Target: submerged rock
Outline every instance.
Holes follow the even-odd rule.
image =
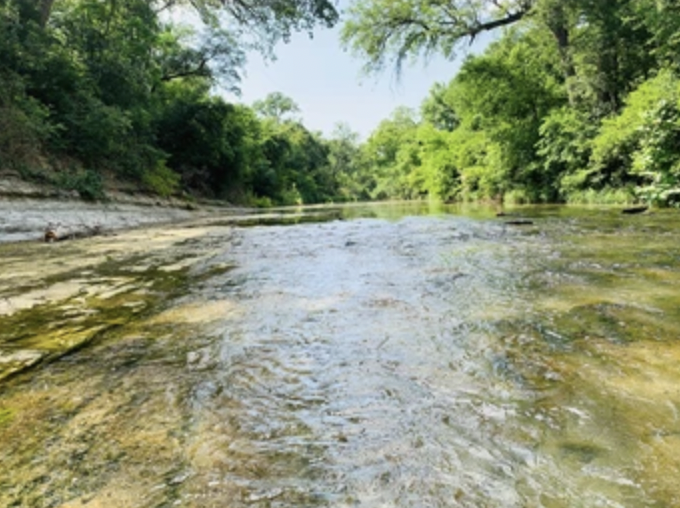
[[[0,380],[22,370],[30,367],[38,363],[46,356],[47,352],[43,351],[26,349],[14,351],[4,351],[0,350]]]

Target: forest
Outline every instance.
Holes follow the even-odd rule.
[[[680,2],[665,0],[355,0],[344,9],[326,0],[258,0],[227,2],[207,0],[0,0],[0,169],[71,190],[90,200],[102,198],[108,181],[126,181],[155,194],[206,197],[259,206],[388,199],[491,200],[518,203],[644,203],[660,206],[680,205]],[[366,73],[400,72],[403,66],[436,54],[453,60],[483,32],[493,33],[493,42],[480,54],[468,56],[450,83],[435,83],[417,111],[399,108],[364,140],[341,123],[329,137],[304,127],[295,100],[277,92],[249,106],[225,102],[216,89],[237,89],[247,53],[257,50],[269,56],[296,31],[310,32],[341,24],[343,45],[363,62]],[[188,24],[177,21],[188,15],[196,21]]]

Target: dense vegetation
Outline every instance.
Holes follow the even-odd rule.
[[[343,32],[344,42],[365,60],[367,71],[379,71],[392,64],[399,70],[403,62],[435,52],[452,58],[459,46],[485,31],[502,31],[484,53],[467,59],[456,77],[447,84],[436,84],[422,106],[420,117],[401,110],[380,125],[364,146],[374,179],[368,193],[376,197],[408,197],[432,195],[445,199],[503,198],[507,200],[541,202],[569,201],[574,202],[643,200],[661,205],[678,204],[680,197],[680,3],[669,0],[448,0],[361,0],[353,6]]]
[[[189,193],[262,205],[391,198],[488,199],[541,202],[646,201],[665,206],[680,203],[680,4],[667,0],[355,0],[343,27],[343,41],[375,72],[435,53],[453,58],[461,46],[487,30],[498,35],[482,54],[468,58],[450,83],[435,84],[417,112],[400,108],[363,142],[343,124],[327,139],[307,129],[299,119],[296,103],[279,93],[251,106],[229,104],[214,93],[215,87],[236,88],[246,52],[256,50],[269,54],[294,31],[335,24],[339,15],[328,0],[256,0],[228,3],[210,0],[183,3],[171,0],[0,0],[0,169],[10,169],[98,198],[106,180],[128,181],[159,194]],[[172,21],[189,12],[195,19],[190,28]]]
[[[337,10],[326,0],[257,0],[229,3],[204,0],[181,3],[170,0],[0,0],[0,168],[79,191],[85,197],[98,198],[108,181],[134,182],[135,186],[162,194],[188,191],[206,196],[267,204],[330,200],[336,194],[330,161],[336,142],[323,140],[286,114],[296,107],[290,100],[275,94],[253,108],[229,104],[210,91],[217,87],[237,87],[245,53],[256,49],[269,54],[276,42],[287,39],[293,30],[310,30],[318,24],[329,26],[337,21]],[[172,21],[189,15],[195,18],[188,28]],[[292,103],[280,111],[282,99]]]

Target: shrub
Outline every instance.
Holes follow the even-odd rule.
[[[153,169],[146,171],[142,177],[142,181],[150,191],[163,197],[167,197],[178,191],[181,178],[179,175],[167,167],[163,161],[159,161],[157,165]]]

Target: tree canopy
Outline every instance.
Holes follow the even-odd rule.
[[[449,58],[454,57],[456,48],[465,40],[473,41],[480,33],[513,24],[528,15],[534,6],[534,0],[444,0],[368,0],[354,3],[348,10],[348,19],[343,26],[342,38],[346,45],[366,61],[366,70],[379,71],[392,61],[399,70],[405,60],[437,52]]]
[[[183,190],[223,198],[281,203],[330,199],[336,184],[324,177],[326,142],[306,130],[294,115],[297,108],[291,99],[277,93],[251,108],[229,104],[210,93],[214,86],[236,90],[247,50],[258,49],[269,55],[276,41],[287,40],[294,31],[310,31],[317,26],[332,26],[339,15],[329,0],[192,0],[188,2],[169,0],[0,0],[0,170],[13,169],[26,177],[47,181],[93,198],[101,196],[104,180],[128,180],[145,189],[165,194]],[[176,24],[180,12],[189,9],[198,14],[203,26]],[[273,125],[285,117],[289,125]]]
[[[342,33],[343,43],[364,61],[367,72],[378,72],[393,64],[398,71],[404,63],[436,53],[453,59],[458,48],[484,31],[496,30],[496,40],[480,54],[467,58],[456,76],[448,83],[436,83],[421,107],[422,117],[405,131],[387,130],[382,123],[367,142],[367,148],[380,139],[381,146],[398,146],[397,152],[377,151],[381,156],[371,158],[376,189],[389,189],[388,198],[428,194],[447,199],[503,198],[526,201],[645,200],[665,205],[680,202],[680,179],[678,171],[678,83],[680,8],[676,2],[650,0],[615,0],[604,2],[585,0],[446,0],[359,0],[351,7]],[[389,153],[390,164],[386,166],[383,156]]]
[[[236,90],[247,52],[256,49],[270,55],[276,42],[288,39],[292,33],[335,24],[339,15],[329,0],[190,0],[0,0],[0,168],[81,192],[84,197],[100,198],[105,182],[122,180],[158,194],[194,194],[261,205],[395,198],[486,199],[541,202],[626,201],[641,200],[662,205],[680,204],[680,7],[677,2],[653,0],[354,0],[341,31],[343,43],[364,61],[367,72],[376,72],[434,54],[454,58],[460,48],[488,30],[496,37],[480,54],[469,56],[448,83],[435,83],[417,111],[400,107],[363,141],[342,123],[327,137],[306,128],[296,101],[277,91],[249,106],[230,104],[214,93],[216,86]],[[202,25],[184,26],[173,21],[187,8],[197,13]]]

